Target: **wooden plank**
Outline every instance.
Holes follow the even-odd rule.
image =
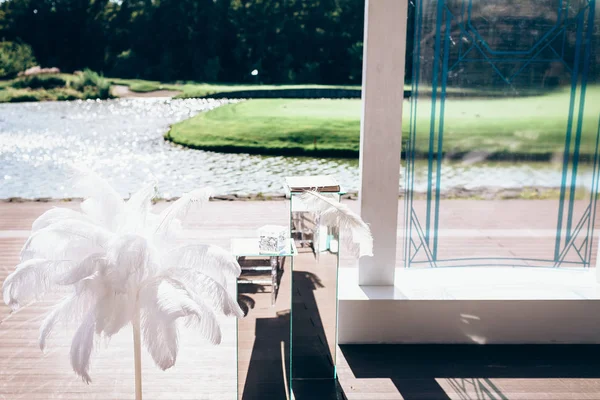
[[[424,346],[396,350],[385,345],[374,348],[363,347],[364,357],[348,357],[348,352],[337,349],[338,372],[342,390],[348,399],[450,399],[501,398],[500,393],[508,399],[600,399],[600,365],[594,358],[598,348],[560,350],[556,347],[539,350],[526,346],[500,357],[499,352],[477,353],[467,349],[460,351]],[[73,399],[133,399],[133,369],[131,328],[126,328],[112,339],[109,345],[103,342],[93,356],[91,374],[93,381],[88,387],[71,371],[68,354],[72,328],[58,330],[50,342],[48,352],[44,355],[38,348],[37,340],[39,325],[53,303],[50,299],[33,303],[12,314],[6,305],[0,304],[0,399]],[[147,353],[143,350],[144,399],[235,399],[237,389],[235,320],[223,318],[224,341],[220,347],[214,347],[202,342],[192,330],[181,330],[181,350],[175,367],[165,372],[155,367]],[[287,224],[288,213],[286,201],[267,202],[211,202],[204,211],[194,212],[186,223],[199,231],[196,239],[228,248],[231,236],[252,236],[256,228],[266,224]],[[555,201],[514,201],[492,202],[455,200],[445,222],[475,229],[490,221],[487,213],[511,207],[518,217],[502,218],[495,214],[496,229],[547,229],[552,223],[530,216],[553,210]],[[78,207],[79,203],[0,203],[0,283],[15,269],[19,252],[34,219],[52,206]],[[270,306],[270,292],[255,302],[251,317],[240,324],[240,356],[240,374],[258,373],[259,380],[269,382],[270,377],[260,373],[262,368],[274,366],[258,341],[266,340],[271,350],[270,337],[262,333],[256,334],[256,320],[269,321],[283,316]],[[332,398],[316,385],[295,393],[297,398]],[[322,306],[318,311],[326,329],[334,311]],[[255,390],[246,389],[245,399],[264,398]],[[495,242],[517,244],[516,239],[495,237]],[[465,251],[464,239],[456,238],[457,252]],[[352,265],[353,259],[343,256],[345,265]],[[325,286],[331,286],[329,277],[322,276]],[[358,209],[358,202],[349,202],[352,209]],[[377,353],[385,353],[389,357],[377,359]],[[247,385],[240,384],[239,388],[242,395]],[[288,291],[291,287],[282,285],[281,291]],[[540,240],[540,253],[545,244]],[[305,263],[304,268],[313,268]]]

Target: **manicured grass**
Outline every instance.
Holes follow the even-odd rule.
[[[570,91],[565,89],[544,96],[494,99],[451,100],[446,102],[444,124],[444,151],[455,152],[483,151],[496,154],[540,155],[561,154],[564,150],[570,103]],[[589,155],[594,153],[600,106],[600,87],[592,86],[587,89],[587,98],[582,126],[580,150],[582,154]],[[417,107],[417,133],[416,152],[426,152],[429,148],[429,133],[431,121],[431,103],[422,101]],[[576,130],[578,104],[575,104],[572,132],[574,138]],[[405,109],[405,123],[403,129],[407,131],[406,119],[409,109]]]
[[[300,100],[266,99],[247,101],[223,106],[174,125],[166,137],[173,141],[191,147],[230,152],[247,152],[265,154],[314,154],[318,153],[331,155],[350,156],[356,153],[359,147],[358,133],[360,126],[360,100]]]
[[[193,148],[226,152],[245,152],[261,154],[282,154],[357,157],[359,149],[359,141],[361,106],[360,100],[321,100],[266,99],[246,101],[221,107],[174,125],[165,137],[169,140]],[[546,159],[563,152],[570,96],[568,90],[561,90],[544,96],[530,97],[485,99],[448,99],[445,106],[444,137],[444,153],[456,153],[461,154],[472,151],[485,151],[503,159],[515,156]],[[593,155],[600,109],[600,87],[589,87],[585,115],[582,121],[581,154]],[[416,153],[425,154],[429,151],[429,134],[431,123],[431,102],[422,98],[418,103]],[[410,115],[410,104],[404,103],[403,142],[408,138]],[[438,150],[434,141],[434,153]]]

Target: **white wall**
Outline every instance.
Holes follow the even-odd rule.
[[[550,344],[557,343],[580,344],[600,344],[600,300],[470,300],[466,301],[446,300],[341,300],[339,306],[339,344],[376,343],[411,343],[458,344]]]
[[[593,268],[582,270],[567,268],[520,268],[498,267],[474,268],[397,269],[394,286],[359,286],[357,268],[341,268],[339,272],[339,326],[338,335],[340,344],[361,343],[411,343],[480,344],[535,343],[540,344],[563,343],[600,343],[600,285],[596,281],[596,272]]]

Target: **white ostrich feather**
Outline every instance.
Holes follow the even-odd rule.
[[[53,260],[66,258],[76,262],[78,257],[85,256],[88,251],[93,248],[97,250],[103,248],[111,236],[111,233],[103,228],[87,222],[71,219],[67,219],[49,225],[35,232],[28,238],[21,251],[21,260],[23,261],[36,256]]]
[[[46,347],[46,342],[48,338],[52,333],[56,324],[61,323],[66,325],[70,322],[80,320],[91,305],[83,299],[91,299],[74,293],[67,297],[54,307],[50,313],[45,318],[39,330],[39,345],[42,352]]]
[[[174,365],[178,351],[178,331],[176,323],[178,318],[187,318],[188,326],[195,326],[202,337],[214,344],[219,344],[221,340],[221,332],[215,315],[207,305],[201,302],[197,302],[192,294],[183,282],[170,278],[165,277],[154,281],[140,291],[140,303],[142,310],[142,331],[147,349],[158,366],[164,370]]]
[[[96,310],[96,334],[110,337],[117,333],[131,321],[134,313],[136,303],[135,300],[135,293],[131,291],[123,293],[112,292],[107,290],[105,295],[98,303]],[[114,311],[119,309],[119,313]]]
[[[310,210],[318,215],[320,224],[329,227],[339,227],[342,243],[357,257],[368,256],[372,256],[373,244],[373,240],[369,226],[357,214],[350,210],[348,206],[338,201],[336,197],[321,194],[315,191],[306,191],[300,196],[302,201],[307,207]]]
[[[64,208],[55,207],[47,211],[35,220],[32,226],[32,232],[35,232],[57,222],[65,220],[80,220],[86,222],[93,223],[91,219],[86,215],[81,212],[75,210]]]
[[[192,191],[183,195],[160,214],[158,220],[157,233],[167,233],[173,222],[177,223],[177,221],[188,213],[192,207],[196,205],[200,206],[209,201],[212,191],[209,187]]]
[[[150,250],[147,242],[145,238],[134,234],[126,234],[128,235],[116,236],[109,242],[106,254],[106,266],[104,276],[110,286],[117,292],[122,293],[126,291],[126,287],[132,278],[135,285],[140,285],[143,279],[151,273],[150,268]]]
[[[84,195],[86,200],[82,202],[81,207],[82,211],[100,225],[114,231],[117,218],[123,210],[124,206],[124,202],[121,196],[104,180],[97,175],[92,171],[85,169],[80,169],[79,173],[75,178],[73,183]]]
[[[45,350],[47,337],[48,338],[53,330],[55,325],[58,321],[66,319],[65,315],[70,315],[69,310],[73,305],[76,301],[76,297],[74,295],[65,299],[54,308],[45,318],[40,328],[39,340],[39,344],[41,351]]]
[[[202,287],[201,291],[194,292],[196,297],[206,302],[226,316],[234,316],[238,318],[243,318],[244,314],[237,302],[224,286],[209,276],[200,272],[193,274],[185,273],[181,275],[175,272],[173,275],[179,278],[180,277],[191,283],[191,286]]]
[[[241,268],[236,259],[231,253],[215,245],[193,244],[176,247],[166,254],[165,262],[171,262],[176,265],[178,270],[175,274],[191,276],[198,273],[204,274],[214,279],[222,285],[224,285],[228,276],[233,276],[238,277],[241,273]]]
[[[131,196],[130,198],[125,204],[123,208],[122,215],[120,216],[121,222],[119,226],[119,232],[132,233],[138,233],[144,230],[148,213],[150,212],[152,205],[152,201],[156,195],[157,186],[156,182],[153,182]]]
[[[85,383],[90,383],[91,379],[89,375],[89,370],[90,358],[93,347],[95,325],[96,323],[96,311],[93,307],[84,318],[81,324],[77,330],[72,340],[70,354],[72,368],[82,379]]]
[[[148,185],[124,202],[108,184],[92,173],[76,181],[89,196],[82,204],[82,212],[58,208],[47,211],[34,222],[32,232],[21,252],[21,262],[3,283],[3,301],[15,309],[51,290],[72,287],[73,291],[48,314],[40,328],[39,343],[42,351],[59,323],[75,322],[79,326],[73,338],[70,355],[72,368],[86,383],[90,382],[90,360],[94,344],[99,337],[109,338],[133,322],[140,316],[144,342],[156,365],[164,370],[175,363],[178,350],[177,320],[184,321],[188,327],[194,327],[209,343],[218,344],[221,340],[221,333],[216,313],[243,317],[234,295],[227,291],[227,277],[239,277],[240,268],[234,257],[222,248],[199,244],[181,245],[181,223],[192,206],[208,201],[210,193],[207,189],[195,190],[183,196],[160,214],[152,212],[152,201],[156,192],[154,183]]]
[[[84,279],[91,276],[96,273],[104,270],[107,264],[107,261],[104,253],[99,252],[97,253],[91,253],[78,263],[73,264],[74,266],[66,269],[64,273],[56,278],[56,283],[60,285],[71,285]]]
[[[12,308],[16,309],[21,305],[32,299],[39,299],[51,287],[54,282],[54,277],[62,271],[61,267],[65,265],[66,261],[54,261],[43,259],[35,258],[26,261],[18,265],[13,273],[8,276],[3,284],[3,301]]]

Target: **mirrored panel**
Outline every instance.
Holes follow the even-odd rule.
[[[301,383],[307,380],[326,379],[333,380],[335,376],[337,325],[337,277],[339,254],[339,229],[335,227],[327,227],[320,223],[318,215],[304,205],[299,194],[291,194],[291,231],[298,248],[298,254],[295,258],[292,277],[292,381],[295,394]],[[327,194],[339,201],[339,193]]]
[[[242,273],[238,281],[238,301],[247,316],[238,321],[237,337],[238,377],[238,399],[248,400],[259,399],[290,399],[290,333],[291,295],[291,278],[293,259],[295,249],[291,240],[287,239],[286,250],[276,256],[261,254],[258,249],[258,239],[253,239],[240,239],[232,241],[232,250],[242,268]]]

